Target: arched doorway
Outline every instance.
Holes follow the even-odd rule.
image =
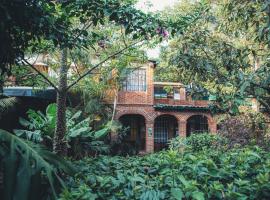
[[[119,118],[120,123],[125,127],[127,127],[127,133],[124,139],[124,142],[133,147],[138,151],[144,151],[145,149],[145,138],[146,132],[145,123],[145,119],[142,115],[136,114],[126,114],[128,115],[124,115]]]
[[[168,115],[161,115],[155,119],[154,126],[154,150],[157,151],[168,147],[168,141],[172,138],[178,135],[178,125],[177,120],[174,116]]]
[[[200,115],[194,115],[189,118],[188,117],[187,124],[187,136],[189,136],[193,133],[198,133],[207,132],[209,131],[208,126],[208,120],[206,116]]]

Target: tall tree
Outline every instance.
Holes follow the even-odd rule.
[[[126,50],[132,47],[142,40],[147,40],[165,35],[165,27],[170,27],[172,24],[172,33],[182,32],[184,28],[190,25],[190,22],[197,18],[204,8],[201,6],[187,18],[183,17],[179,18],[178,23],[176,22],[158,20],[158,16],[154,16],[135,9],[133,5],[133,1],[125,1],[113,0],[109,1],[101,0],[96,1],[83,0],[61,1],[35,1],[27,0],[19,3],[16,1],[9,2],[5,1],[1,4],[4,12],[13,14],[10,20],[8,15],[4,15],[3,25],[8,30],[12,30],[16,33],[1,31],[5,37],[9,37],[14,34],[13,38],[21,41],[17,42],[12,39],[8,44],[7,54],[1,60],[1,68],[3,72],[6,72],[10,65],[17,61],[17,63],[22,62],[37,72],[42,77],[57,91],[57,120],[54,144],[55,152],[64,155],[66,147],[64,143],[65,127],[65,113],[66,103],[65,105],[67,91],[97,68]],[[95,34],[88,29],[99,24],[104,24],[104,20],[108,20],[113,24],[120,24],[125,30],[125,34],[131,34],[133,39],[137,40],[135,43],[129,44],[108,56],[79,76],[73,83],[67,84],[67,72],[68,68],[66,60],[68,55],[66,49],[71,50],[76,47],[83,48],[87,48],[95,42],[92,38]],[[53,42],[55,47],[60,49],[61,53],[61,58],[60,77],[58,85],[53,83],[50,79],[43,74],[24,58],[25,49],[29,46],[32,41],[38,42],[39,39],[47,40]],[[14,6],[23,7],[23,13],[22,18],[16,15]],[[33,21],[30,20],[33,24],[25,26],[22,19],[27,21],[29,17],[33,17]],[[32,15],[37,11],[31,9],[38,9],[37,15]],[[12,20],[11,25],[7,24]],[[20,32],[24,33],[23,38]]]
[[[210,1],[209,8],[202,17],[190,26],[184,34],[170,42],[169,48],[164,48],[162,56],[163,60],[161,65],[159,78],[163,79],[170,78],[183,82],[186,84],[191,84],[194,94],[198,94],[207,95],[211,94],[216,96],[216,103],[214,107],[219,111],[226,111],[234,114],[238,112],[238,106],[248,103],[247,99],[252,98],[256,98],[270,113],[269,84],[269,76],[270,78],[268,55],[269,57],[269,51],[266,44],[267,40],[264,35],[265,29],[268,26],[263,16],[268,16],[267,11],[263,8],[269,6],[265,1],[225,1],[221,0],[217,2]],[[180,7],[177,11],[175,10],[176,15],[183,12]],[[189,4],[190,8],[194,7],[194,4]],[[260,60],[260,67],[258,68],[258,60]]]

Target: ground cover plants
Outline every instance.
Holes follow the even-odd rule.
[[[212,140],[211,145],[205,141],[205,146],[199,149],[193,149],[189,138],[189,141],[181,141],[182,148],[174,148],[145,156],[124,157],[114,156],[101,156],[94,158],[86,158],[74,163],[80,171],[74,178],[70,178],[67,183],[69,189],[64,190],[61,195],[61,200],[76,199],[140,199],[144,200],[173,199],[194,199],[198,200],[209,199],[267,199],[270,195],[270,184],[269,180],[270,164],[270,153],[256,146],[249,146],[238,148],[226,149],[217,147],[217,140]],[[195,135],[193,141],[198,141]],[[204,136],[199,136],[200,140]]]

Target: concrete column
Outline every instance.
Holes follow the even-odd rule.
[[[146,122],[146,146],[145,150],[146,148],[146,153],[150,153],[154,152],[154,123],[152,122]]]
[[[186,128],[187,124],[186,121],[180,120],[178,122],[179,136],[182,137],[186,137]]]

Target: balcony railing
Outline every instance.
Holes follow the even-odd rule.
[[[192,106],[207,107],[209,102],[210,101],[204,100],[176,100],[172,98],[168,98],[160,99],[155,98],[154,100],[154,104],[159,104],[176,105],[183,105]]]

